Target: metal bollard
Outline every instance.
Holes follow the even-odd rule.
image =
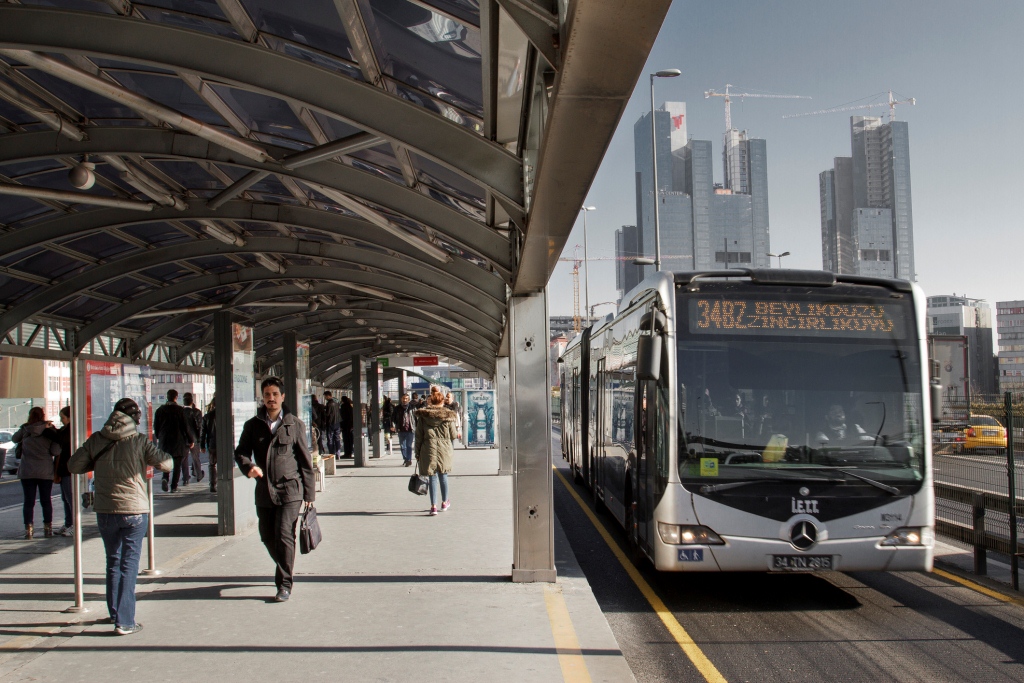
[[[159,576],[162,572],[156,568],[155,553],[155,522],[154,503],[153,480],[152,476],[147,476],[147,489],[149,505],[148,534],[148,568],[140,573],[150,576]],[[151,467],[148,474],[153,472]]]
[[[72,498],[74,509],[73,527],[74,577],[74,605],[64,610],[65,613],[83,613],[89,611],[84,605],[83,569],[82,560],[82,544],[81,499],[80,495],[81,487],[81,479],[79,474],[73,474],[71,478],[72,482]]]
[[[985,518],[986,514],[984,494],[976,493],[973,496],[974,556],[974,574],[984,577],[987,573],[986,532]]]

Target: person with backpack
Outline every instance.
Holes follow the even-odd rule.
[[[44,536],[53,537],[52,522],[53,511],[51,495],[60,453],[60,445],[50,437],[56,431],[52,423],[46,420],[44,408],[37,406],[30,409],[28,420],[12,437],[13,442],[20,445],[22,454],[18,474],[22,484],[24,498],[23,507],[23,519],[25,526],[25,539],[32,539],[34,535],[34,510],[37,494],[42,508],[44,525]]]
[[[173,474],[170,478],[170,492],[177,493],[179,479],[183,475],[185,486],[188,482],[188,468],[183,471],[182,464],[197,439],[182,407],[177,402],[178,392],[171,388],[167,393],[167,402],[156,410],[154,416],[153,429],[161,450],[171,454],[174,460]],[[162,491],[168,491],[168,474],[165,470],[162,481]]]
[[[102,429],[93,433],[68,461],[68,470],[74,474],[94,473],[95,493],[93,504],[106,555],[106,598],[108,613],[118,635],[129,635],[142,630],[142,624],[136,621],[136,606],[135,589],[144,538],[148,529],[149,503],[146,475],[148,465],[167,473],[177,464],[170,454],[160,450],[137,430],[143,414],[137,403],[128,397],[117,402]]]
[[[60,486],[62,503],[64,510],[64,524],[56,533],[63,536],[73,536],[73,531],[75,507],[72,495],[72,489],[71,474],[66,466],[72,454],[70,439],[70,406],[65,406],[58,412],[62,426],[58,429],[49,433],[51,439],[59,445],[60,449],[54,483]]]
[[[408,392],[401,395],[399,405],[394,408],[392,415],[393,424],[397,433],[404,466],[408,467],[412,465],[414,438],[414,420],[413,416],[414,410]]]

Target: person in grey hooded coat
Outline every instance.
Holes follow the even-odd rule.
[[[13,442],[21,444],[22,453],[18,476],[22,484],[24,497],[23,512],[26,539],[32,539],[34,535],[34,511],[37,492],[42,509],[46,537],[52,536],[52,518],[53,512],[51,494],[56,471],[56,463],[60,453],[60,445],[48,436],[54,428],[52,423],[46,420],[43,408],[37,406],[30,410],[28,421],[12,437]]]
[[[99,529],[106,550],[106,593],[108,612],[118,635],[127,635],[141,630],[142,625],[135,620],[135,588],[141,554],[142,541],[148,528],[149,502],[146,479],[147,465],[167,473],[173,466],[172,456],[160,450],[136,429],[142,415],[139,407],[133,399],[125,398],[119,401],[101,430],[92,434],[72,456],[67,466],[73,475],[94,471],[95,496],[94,503]]]

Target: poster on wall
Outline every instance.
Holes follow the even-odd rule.
[[[87,435],[101,429],[113,410],[114,405],[121,397],[122,386],[121,365],[116,363],[96,361],[85,361],[86,385],[86,431]]]
[[[142,412],[142,421],[138,427],[138,432],[145,435],[152,439],[153,435],[151,429],[151,404],[149,400],[152,382],[151,377],[152,370],[149,366],[122,365],[122,386],[121,397],[133,398],[140,407]]]
[[[464,431],[467,447],[492,447],[496,444],[495,435],[495,390],[470,390],[465,392],[466,397],[464,410],[465,416]]]
[[[288,400],[291,404],[297,406],[298,416],[307,428],[307,439],[310,444],[316,443],[312,433],[313,424],[312,413],[312,387],[309,378],[309,359],[310,347],[308,343],[296,343],[296,376],[297,386],[293,390],[299,399]]]
[[[254,368],[253,329],[237,323],[232,323],[232,383],[233,443],[237,443],[245,422],[256,414],[257,407]]]

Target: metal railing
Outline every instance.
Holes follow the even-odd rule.
[[[944,420],[933,427],[933,458],[936,504],[936,533],[974,547],[975,573],[982,575],[987,574],[987,553],[991,551],[1009,556],[1013,589],[1019,589],[1019,554],[1020,523],[1024,518],[1024,482],[1015,462],[1015,445],[1024,444],[1024,394],[1008,392],[1001,396],[974,396],[968,405],[962,399],[943,406]]]

